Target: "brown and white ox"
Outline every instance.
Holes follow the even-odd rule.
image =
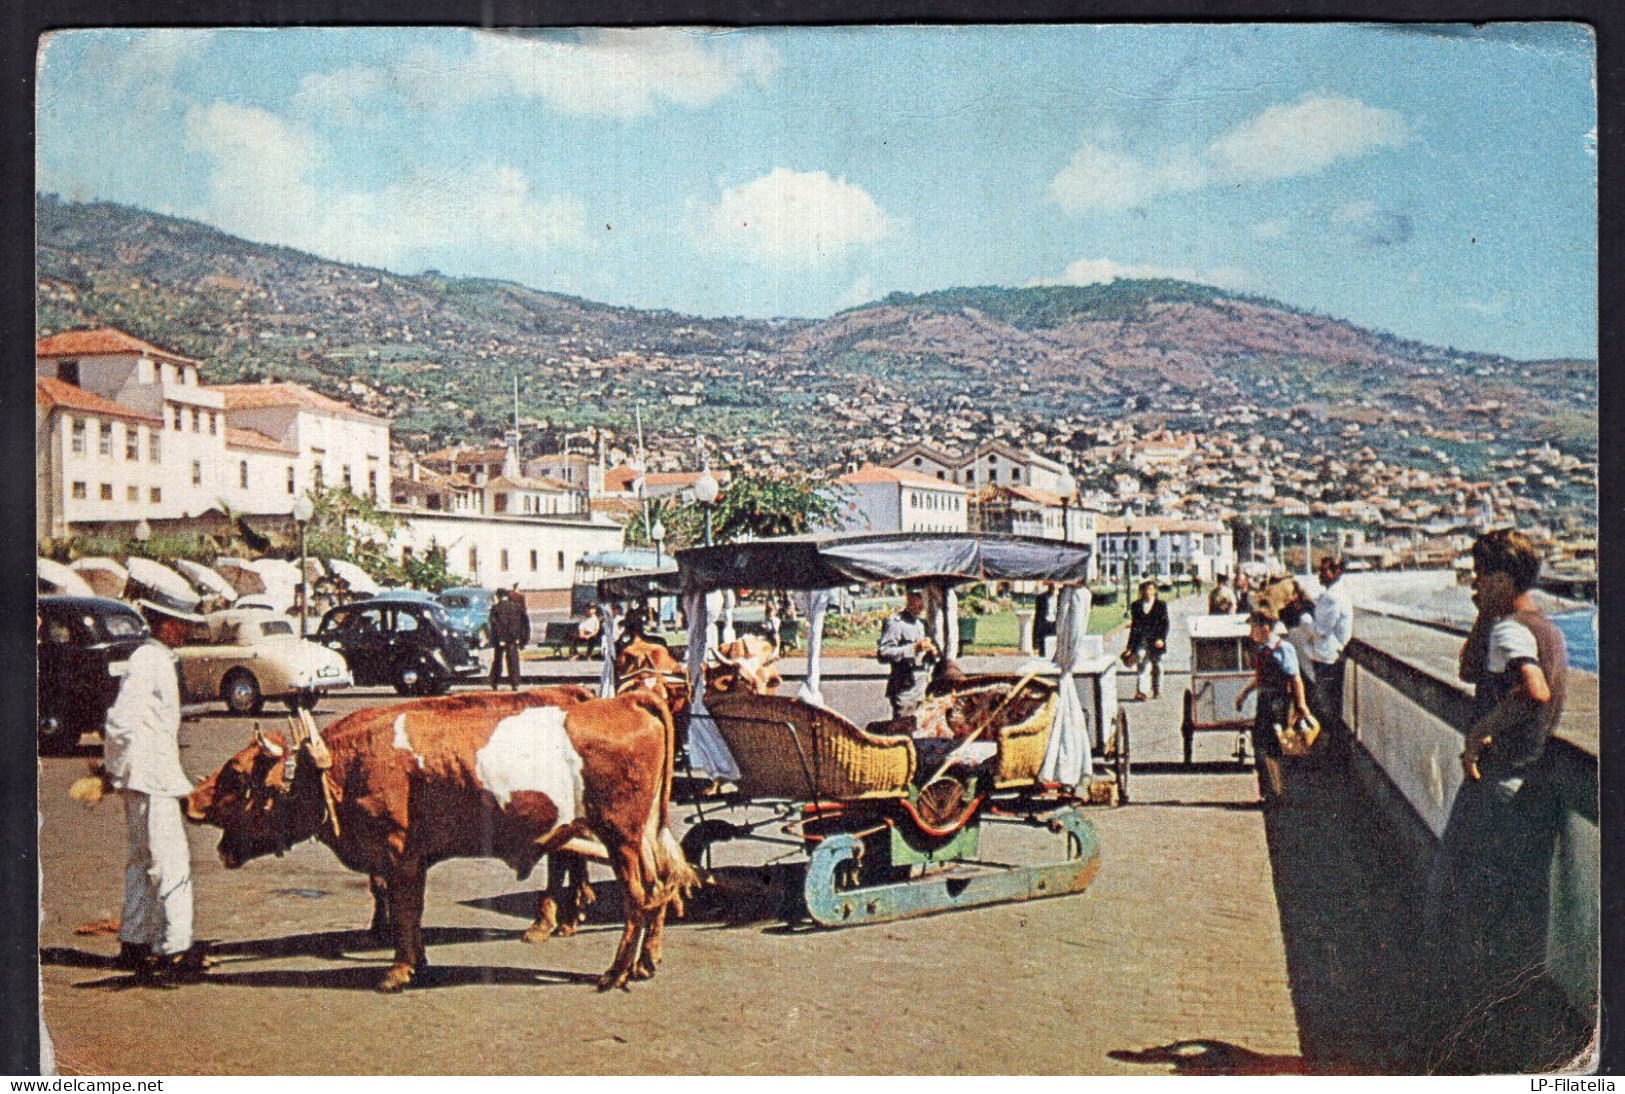
[[[606,857],[621,887],[626,923],[613,962],[598,982],[601,990],[653,976],[661,958],[664,914],[698,882],[668,827],[674,734],[668,709],[656,694],[636,692],[605,700],[581,698],[581,689],[542,689],[510,696],[472,695],[356,711],[319,733],[262,734],[195,789],[185,802],[188,819],[223,829],[218,855],[229,869],[313,837],[328,845],[348,868],[379,878],[395,940],[394,962],[377,985],[381,991],[399,991],[426,965],[421,925],[426,872],[434,863],[455,857],[495,857],[526,877],[543,855],[556,851],[583,851]]]
[[[782,684],[782,676],[774,665],[780,656],[772,643],[759,635],[748,635],[723,645],[712,651],[714,662],[704,667],[707,692],[742,692],[756,694],[775,694]]]

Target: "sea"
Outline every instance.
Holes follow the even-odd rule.
[[[1554,623],[1562,630],[1567,644],[1569,660],[1572,667],[1595,673],[1598,669],[1597,609],[1593,606],[1583,609],[1557,614],[1552,617]]]

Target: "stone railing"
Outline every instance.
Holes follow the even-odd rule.
[[[1360,610],[1349,652],[1342,717],[1357,741],[1355,769],[1376,801],[1385,806],[1419,871],[1425,871],[1449,818],[1451,805],[1464,776],[1459,761],[1471,712],[1471,690],[1457,680],[1456,665],[1464,636],[1442,627]],[[1598,817],[1598,684],[1596,675],[1571,669],[1564,714],[1550,749],[1559,807],[1551,869],[1546,935],[1546,972],[1580,1016],[1596,1016],[1599,968],[1600,844]]]

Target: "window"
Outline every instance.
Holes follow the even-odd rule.
[[[244,460],[239,463],[239,478],[240,488],[247,490],[249,487],[249,466],[248,461]]]
[[[562,550],[557,553],[557,570],[561,572],[565,569],[565,554]]]
[[[84,455],[86,451],[86,422],[82,419],[72,419],[71,426],[71,452],[75,455]]]
[[[531,550],[529,553],[530,571],[535,572],[539,569],[539,552],[536,550]]]
[[[160,430],[155,428],[149,435],[149,461],[153,463],[157,463],[161,462],[161,435]]]
[[[216,412],[212,410],[208,412],[208,419],[209,431],[211,435],[218,435],[218,422]]]
[[[202,414],[199,408],[193,407],[191,412],[192,424],[192,431],[195,433],[201,433],[201,422]]]
[[[506,513],[508,509],[508,494],[505,492],[498,492],[493,495],[493,511],[496,513]]]
[[[183,429],[183,418],[184,408],[178,404],[173,405],[173,427],[176,431]]]
[[[111,422],[102,422],[99,428],[99,454],[103,457],[111,457],[113,448],[113,427]]]
[[[509,553],[507,549],[500,549],[499,560],[500,569],[505,573],[510,569],[509,560]]]
[[[150,488],[149,493],[149,500],[151,504],[160,504],[162,500],[162,492],[160,487],[155,486]]]
[[[126,502],[132,504],[139,504],[139,486],[131,485],[126,488]]]
[[[394,630],[398,633],[408,633],[417,631],[420,626],[420,621],[412,611],[405,609],[397,609],[395,613]]]
[[[291,466],[287,468],[286,483],[286,491],[289,495],[293,495],[296,491],[296,470]]]
[[[125,425],[125,460],[130,461],[139,461],[140,433],[139,427],[132,425]]]
[[[313,467],[313,478],[314,488],[319,492],[324,489],[324,468],[319,464]]]
[[[468,553],[468,568],[471,573],[477,574],[478,570],[478,553],[476,547],[470,546]]]
[[[192,485],[197,486],[202,485],[202,465],[200,460],[193,460],[191,467],[191,479]]]
[[[85,500],[88,496],[86,483],[81,481],[72,482],[71,491],[71,495],[73,499],[80,500]]]
[[[342,468],[342,481],[344,489],[354,491],[351,465],[345,464]]]
[[[113,501],[113,484],[109,482],[103,482],[101,490],[101,499],[104,501]]]
[[[368,474],[368,494],[375,503],[378,499],[378,473],[376,469],[369,469]]]

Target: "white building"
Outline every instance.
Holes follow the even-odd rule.
[[[906,470],[869,465],[834,480],[851,493],[852,508],[843,519],[841,530],[853,532],[964,532],[968,530],[968,491],[954,483]]]
[[[389,420],[369,414],[296,383],[295,382],[225,385],[207,389],[221,396],[231,426],[255,431],[296,454],[293,468],[295,490],[300,493],[312,488],[344,488],[357,495],[387,505],[390,498]],[[287,494],[289,508],[295,494]]]
[[[1097,560],[1101,577],[1122,581],[1125,569],[1130,577],[1146,576],[1169,577],[1176,575],[1193,576],[1209,582],[1219,573],[1233,574],[1236,562],[1231,534],[1222,522],[1150,516],[1132,518],[1101,516],[1096,521]]]
[[[495,589],[519,586],[532,610],[568,610],[571,585],[576,564],[584,554],[620,549],[623,542],[623,528],[604,517],[490,516],[475,514],[414,512],[397,514],[406,518],[394,541],[403,555],[421,555],[435,548],[445,550],[448,569],[469,584]]]
[[[1052,492],[1057,490],[1067,470],[1061,463],[996,440],[979,445],[969,456],[954,455],[920,444],[911,445],[889,462],[888,466],[960,484],[973,489],[985,486],[1028,486]]]

